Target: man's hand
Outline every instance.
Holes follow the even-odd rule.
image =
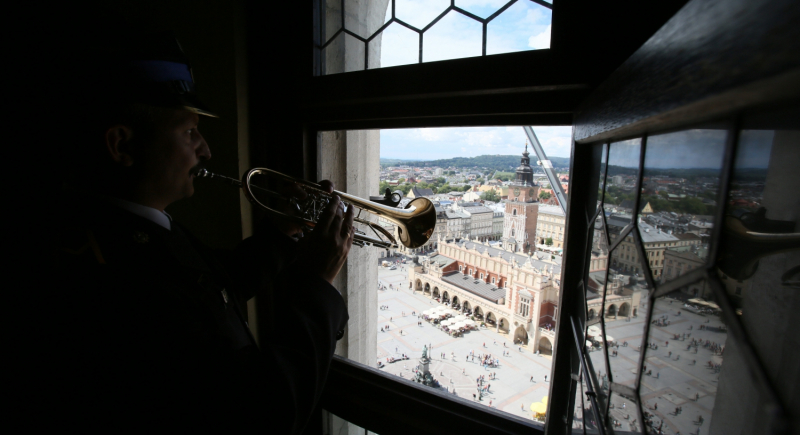
[[[279,230],[290,237],[294,238],[302,234],[306,225],[278,217],[271,217],[272,224]],[[294,197],[300,200],[307,198],[306,192],[297,184],[292,182],[284,181],[277,186],[276,190],[280,193],[288,197]],[[296,215],[296,209],[287,202],[277,206],[279,210],[287,214],[292,215]],[[333,183],[328,180],[322,180],[319,184],[322,189],[329,193],[333,193]]]
[[[321,215],[319,221],[309,236],[301,240],[301,252],[297,261],[304,261],[312,272],[331,283],[338,274],[346,259],[352,244],[355,232],[353,227],[354,213],[354,207],[349,207],[347,211],[343,212],[343,205],[338,196],[334,195],[332,199]],[[333,192],[333,184],[326,180],[320,183],[329,192]]]

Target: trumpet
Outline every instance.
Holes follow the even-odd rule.
[[[372,231],[373,235],[356,227],[353,244],[362,247],[368,245],[391,249],[398,249],[398,240],[382,226],[363,217],[362,212],[372,213],[396,225],[400,243],[409,248],[418,248],[427,243],[434,231],[436,223],[436,212],[433,203],[426,198],[415,198],[402,209],[374,201],[367,200],[339,191],[334,191],[331,195],[318,184],[286,175],[267,168],[253,168],[246,172],[240,180],[210,172],[203,167],[194,171],[195,177],[215,179],[242,189],[247,199],[253,204],[261,208],[271,215],[302,224],[309,230],[313,230],[327,204],[333,199],[333,194],[338,195],[346,207],[356,206],[357,211],[354,221],[364,225],[367,231]],[[285,195],[252,183],[253,177],[261,175],[297,184],[306,194],[305,199]],[[293,215],[272,208],[264,203],[265,196],[287,201],[293,209]],[[393,200],[388,200],[390,195],[387,188],[387,202],[397,204],[400,200],[400,192],[394,192]]]

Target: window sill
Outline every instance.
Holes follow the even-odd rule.
[[[488,433],[499,434],[544,434],[544,428],[541,424],[495,410],[484,405],[421,385],[354,362],[338,356],[334,356],[321,403],[322,407],[336,415],[359,426],[381,435],[398,434]]]

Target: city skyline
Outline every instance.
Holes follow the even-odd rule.
[[[521,126],[511,126],[507,127],[471,127],[396,129],[380,130],[380,157],[421,161],[459,157],[475,157],[481,155],[520,155],[524,150],[527,138]],[[535,126],[534,130],[546,154],[550,157],[570,157],[572,127],[568,126],[543,127]],[[533,149],[528,149],[533,155]]]

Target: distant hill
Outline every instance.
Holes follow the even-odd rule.
[[[409,162],[418,162],[419,160],[396,159],[392,158],[380,158],[380,165],[383,166],[395,166],[401,164],[406,164]]]
[[[475,167],[492,169],[502,171],[506,171],[517,167],[520,163],[521,155],[485,155],[473,157],[457,157],[449,159],[445,159],[422,161],[417,160],[381,159],[381,165],[383,166],[400,164],[423,167],[446,167],[469,168]],[[553,166],[557,168],[565,168],[569,167],[569,158],[559,157],[550,157]],[[536,166],[536,158],[535,154],[531,156],[531,162],[532,166]],[[399,163],[388,163],[389,161],[397,162]]]

